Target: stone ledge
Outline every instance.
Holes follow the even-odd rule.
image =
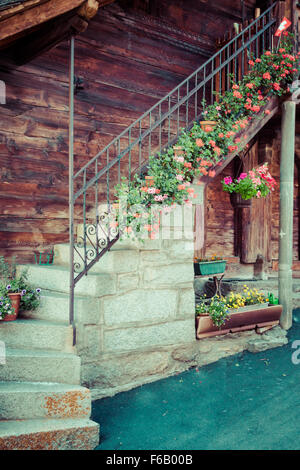
[[[102,356],[107,358],[103,363],[108,365],[111,360],[113,369],[117,357],[120,357],[120,363],[128,363],[126,370],[126,377],[122,378],[123,368],[113,371],[108,367],[107,378],[104,365],[102,371],[98,376],[99,383],[89,380],[89,374],[92,378],[94,367],[100,369],[102,359],[99,359],[98,364],[87,364],[83,366],[85,379],[84,384],[90,386],[93,399],[98,399],[131,389],[146,383],[153,382],[184,371],[192,367],[200,367],[217,361],[222,358],[246,351],[253,352],[260,352],[287,344],[286,332],[279,325],[259,336],[255,331],[247,331],[193,341],[182,345],[170,346],[165,345],[158,347],[156,351],[138,352],[116,352],[113,359],[109,359],[109,352]],[[135,361],[138,356],[140,365],[138,373],[130,364]],[[147,367],[143,368],[143,355],[147,356]]]

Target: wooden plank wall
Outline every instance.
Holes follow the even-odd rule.
[[[207,200],[206,227],[207,235],[205,256],[210,256],[214,254],[230,257],[234,256],[234,215],[228,194],[222,191],[220,181],[226,176],[234,176],[234,167],[232,162],[207,188]],[[262,254],[269,268],[272,260],[278,260],[279,218],[279,202],[280,192],[278,187],[265,201],[254,201],[254,205],[251,209],[255,218],[255,223],[251,222],[247,251],[244,255],[244,262],[254,262],[258,254]],[[280,130],[275,123],[262,130],[259,136],[259,162],[268,161],[271,173],[279,183],[280,177],[280,145],[281,141]],[[300,167],[300,127],[296,137],[295,170],[294,185],[294,208],[293,257],[295,261],[300,259],[300,231],[299,202],[300,196],[299,189]],[[253,231],[258,232],[254,237]]]
[[[196,68],[214,51],[216,38],[225,33],[232,23],[241,19],[240,0],[218,0],[212,4],[198,0],[185,0],[142,2],[133,0],[117,2],[100,10],[85,33],[76,39],[75,61],[76,75],[83,80],[83,89],[77,93],[75,103],[75,169],[79,168],[153,104],[167,93]],[[7,103],[0,108],[0,252],[7,256],[16,254],[21,262],[33,262],[33,248],[46,249],[56,243],[67,242],[68,238],[68,86],[68,44],[63,43],[25,66],[10,69],[2,62],[0,66],[0,79],[6,81]],[[245,2],[247,15],[252,16],[255,1]],[[232,231],[229,214],[226,228]]]

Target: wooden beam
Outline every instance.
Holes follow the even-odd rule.
[[[18,38],[27,34],[32,29],[39,25],[65,13],[74,10],[83,4],[85,0],[53,0],[40,4],[14,16],[6,19],[0,22],[0,49]]]
[[[27,1],[22,3],[15,6],[9,6],[9,5],[4,9],[0,11],[0,21],[1,21],[7,18],[15,15],[28,9],[49,1],[50,0],[29,0]]]
[[[88,0],[77,10],[77,14],[81,17],[88,21],[93,18],[96,14],[98,10],[99,6],[99,4],[97,0]]]
[[[41,26],[38,30],[28,35],[20,41],[16,42],[10,50],[14,61],[18,66],[28,62],[43,53],[51,49],[62,41],[69,39],[71,35],[77,34],[85,31],[88,26],[88,22],[76,14],[70,12],[56,19],[50,21]]]

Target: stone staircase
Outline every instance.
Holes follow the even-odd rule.
[[[91,395],[89,389],[80,386],[80,358],[75,353],[72,343],[72,330],[68,323],[68,299],[66,295],[46,291],[43,295],[41,305],[37,311],[29,312],[15,322],[0,322],[0,340],[5,343],[6,351],[5,364],[0,366],[0,450],[93,450],[99,442],[99,425],[89,419],[91,411]],[[38,267],[40,285],[44,276]]]

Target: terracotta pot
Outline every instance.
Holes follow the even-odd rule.
[[[220,328],[214,325],[209,315],[207,314],[203,314],[196,317],[196,335],[198,339],[206,337],[224,334],[231,332],[241,331],[244,329],[250,329],[267,324],[278,323],[282,312],[282,305],[271,306],[261,305],[251,306],[252,308],[248,310],[240,309],[233,310],[230,316]]]
[[[203,131],[208,132],[212,131],[217,124],[217,122],[215,121],[200,121],[200,125]]]
[[[250,199],[246,199],[248,200],[243,199],[239,193],[231,193],[230,196],[230,200],[233,207],[239,208],[250,207],[252,204],[252,200]]]
[[[153,186],[154,185],[154,181],[153,176],[145,176],[146,186],[149,187]]]
[[[14,309],[15,313],[10,315],[6,315],[3,320],[5,322],[10,321],[14,321],[16,320],[18,315],[21,297],[21,293],[12,293],[8,295],[11,301],[13,309]]]

